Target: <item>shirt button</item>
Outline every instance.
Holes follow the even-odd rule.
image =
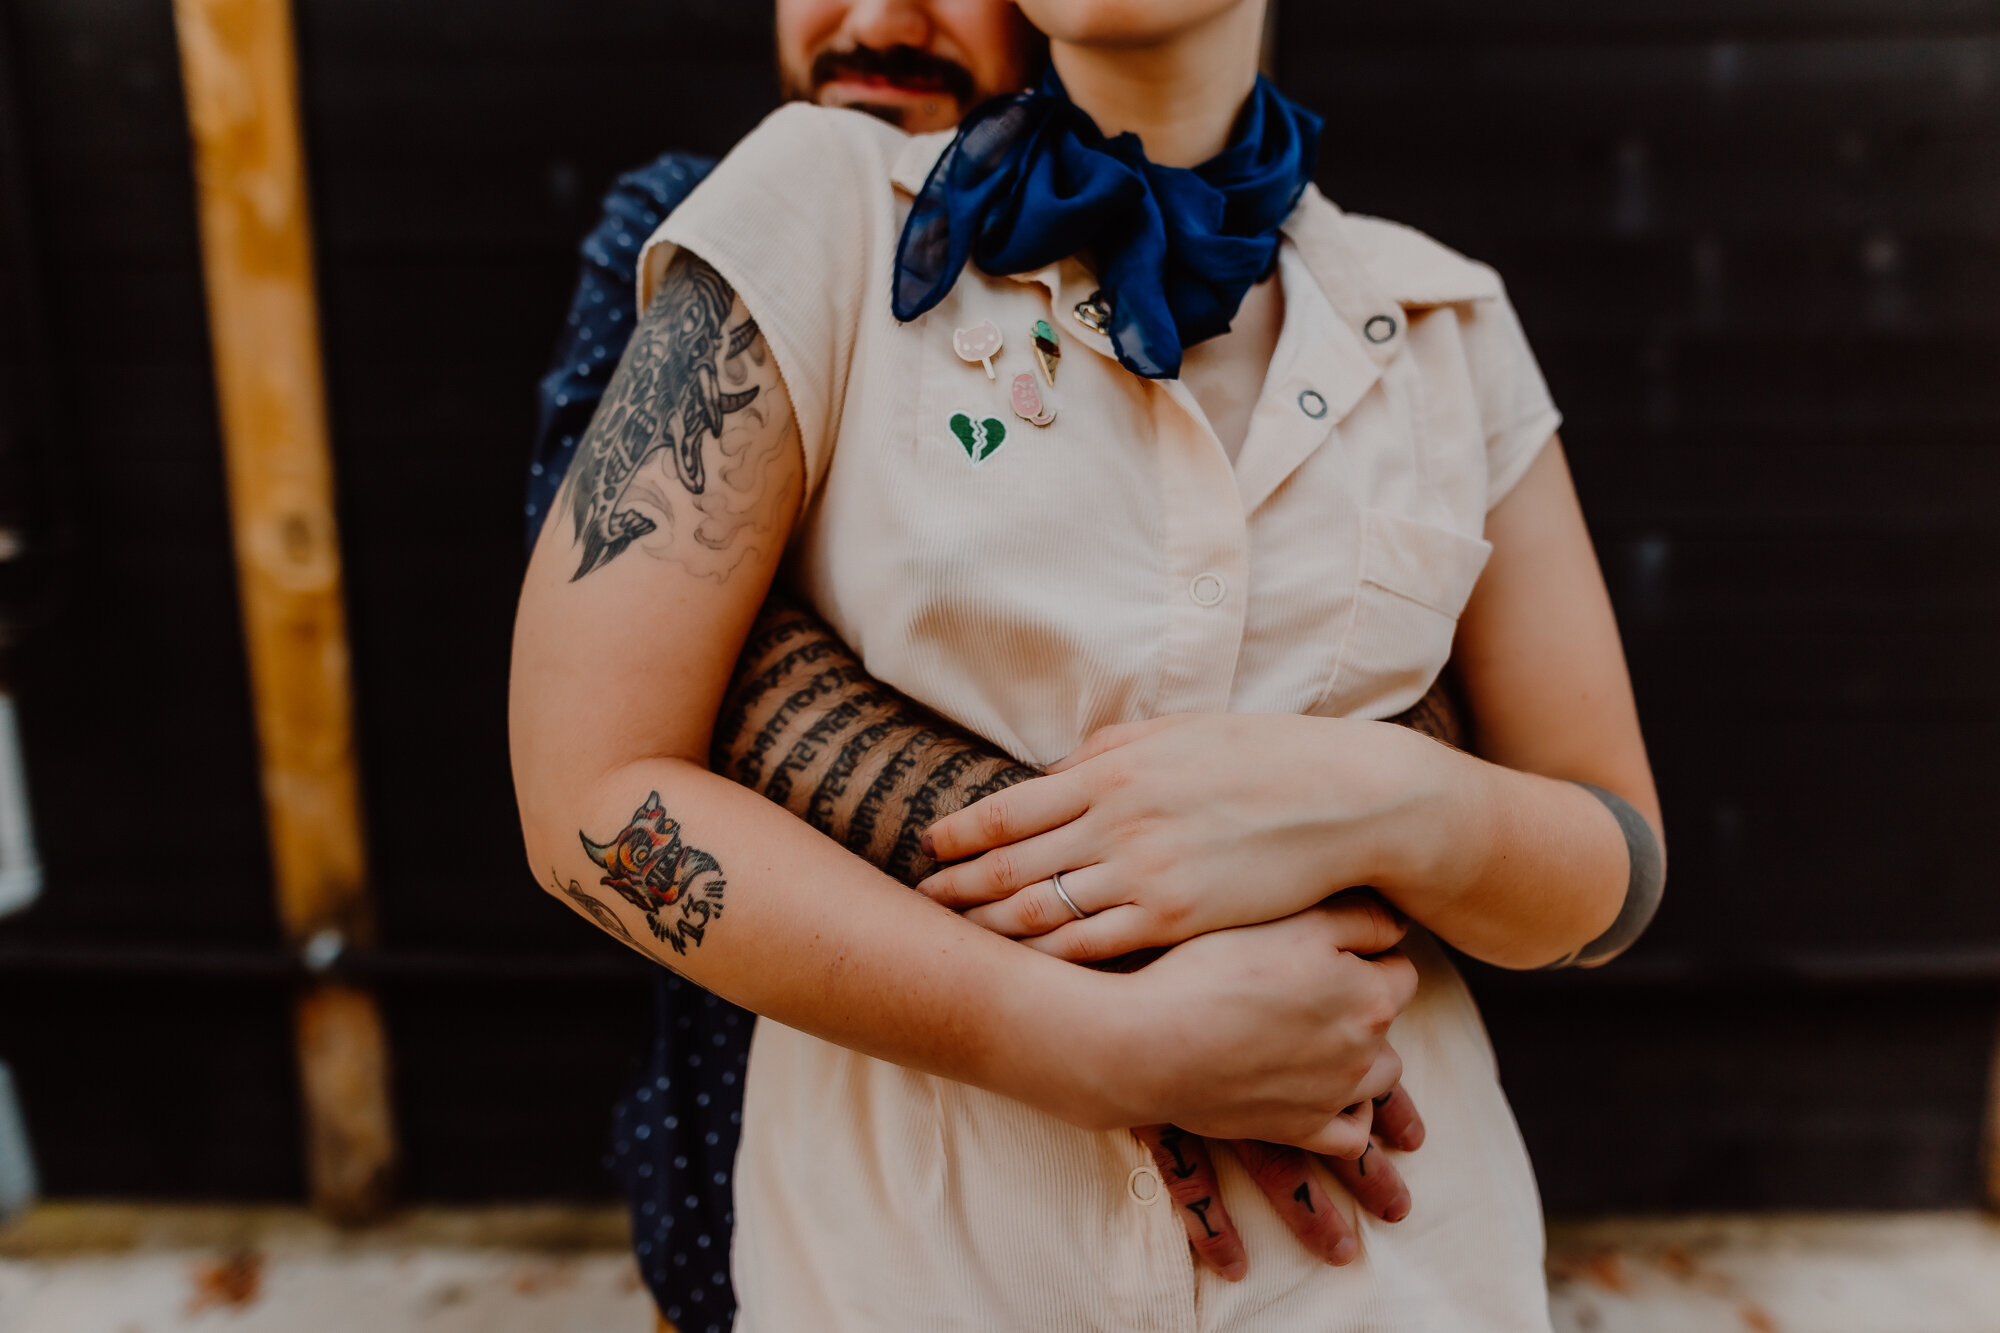
[[[1222,602],[1226,595],[1226,584],[1219,575],[1212,573],[1202,573],[1192,579],[1189,586],[1189,592],[1193,601],[1202,607],[1213,607]]]
[[[1398,322],[1394,317],[1384,314],[1378,314],[1367,321],[1364,326],[1364,334],[1371,343],[1382,344],[1394,338],[1398,330]]]
[[[1297,400],[1302,412],[1310,418],[1316,420],[1322,419],[1327,415],[1328,405],[1323,396],[1313,389],[1307,388],[1300,393]]]
[[[1163,1190],[1163,1181],[1156,1169],[1150,1166],[1140,1166],[1131,1172],[1128,1182],[1128,1187],[1133,1198],[1142,1205],[1150,1205],[1160,1197]]]

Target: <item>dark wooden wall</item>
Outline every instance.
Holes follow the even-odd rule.
[[[1347,207],[1406,220],[1501,268],[1544,361],[1625,630],[1668,811],[1675,874],[1667,911],[1635,957],[1591,977],[1475,978],[1553,1208],[1961,1205],[1975,1197],[1975,1126],[2000,984],[2000,897],[1985,840],[1999,806],[2000,686],[1990,665],[2000,625],[2000,0],[1528,0],[1508,6],[1417,0],[1377,12],[1291,0],[1276,49],[1282,82],[1329,118],[1321,183]],[[504,675],[534,391],[574,274],[573,248],[612,175],[669,147],[721,152],[771,105],[767,15],[748,1],[297,0],[369,821],[385,949],[356,963],[388,1003],[410,1192],[429,1199],[601,1194],[605,1112],[646,1024],[647,989],[634,967],[544,900],[521,867],[504,755]],[[301,1191],[286,986],[269,895],[227,537],[172,20],[163,0],[1,0],[0,171],[9,188],[0,263],[0,522],[21,515],[32,546],[0,574],[49,889],[35,911],[0,926],[0,1057],[15,1063],[52,1192],[287,1197]]]

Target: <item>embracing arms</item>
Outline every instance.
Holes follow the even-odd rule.
[[[517,794],[530,864],[554,894],[608,932],[746,1008],[853,1049],[1004,1093],[1083,1125],[1108,1126],[1174,1120],[1195,1131],[1261,1137],[1340,1153],[1365,1147],[1365,1128],[1338,1114],[1352,1101],[1388,1091],[1398,1071],[1381,1037],[1414,983],[1406,962],[1358,957],[1391,947],[1401,927],[1364,906],[1199,939],[1129,977],[1075,968],[1019,948],[926,900],[705,762],[731,668],[767,591],[800,500],[804,465],[789,397],[749,313],[715,270],[686,253],[675,259],[627,352],[532,558],[517,620],[510,717]]]

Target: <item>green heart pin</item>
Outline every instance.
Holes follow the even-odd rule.
[[[976,421],[969,413],[959,412],[952,415],[949,420],[950,429],[974,464],[982,463],[996,451],[1005,440],[1007,431],[1004,422],[990,416]]]

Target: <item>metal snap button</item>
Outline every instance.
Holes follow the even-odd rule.
[[[1077,321],[1092,332],[1103,333],[1108,326],[1111,316],[1111,306],[1101,290],[1092,293],[1090,297],[1075,306],[1073,313]]]
[[[1364,325],[1364,334],[1370,341],[1379,345],[1388,342],[1396,336],[1399,326],[1396,318],[1383,314],[1379,314],[1370,318]]]
[[[1140,1166],[1131,1172],[1128,1182],[1128,1187],[1133,1198],[1142,1205],[1150,1205],[1160,1197],[1163,1191],[1163,1181],[1156,1169],[1150,1166]]]
[[[1298,404],[1305,415],[1312,419],[1322,419],[1327,415],[1328,405],[1323,396],[1311,388],[1302,391],[1298,397]]]
[[[1222,602],[1226,595],[1226,584],[1219,575],[1206,571],[1192,579],[1189,588],[1191,600],[1204,607],[1212,607]]]

